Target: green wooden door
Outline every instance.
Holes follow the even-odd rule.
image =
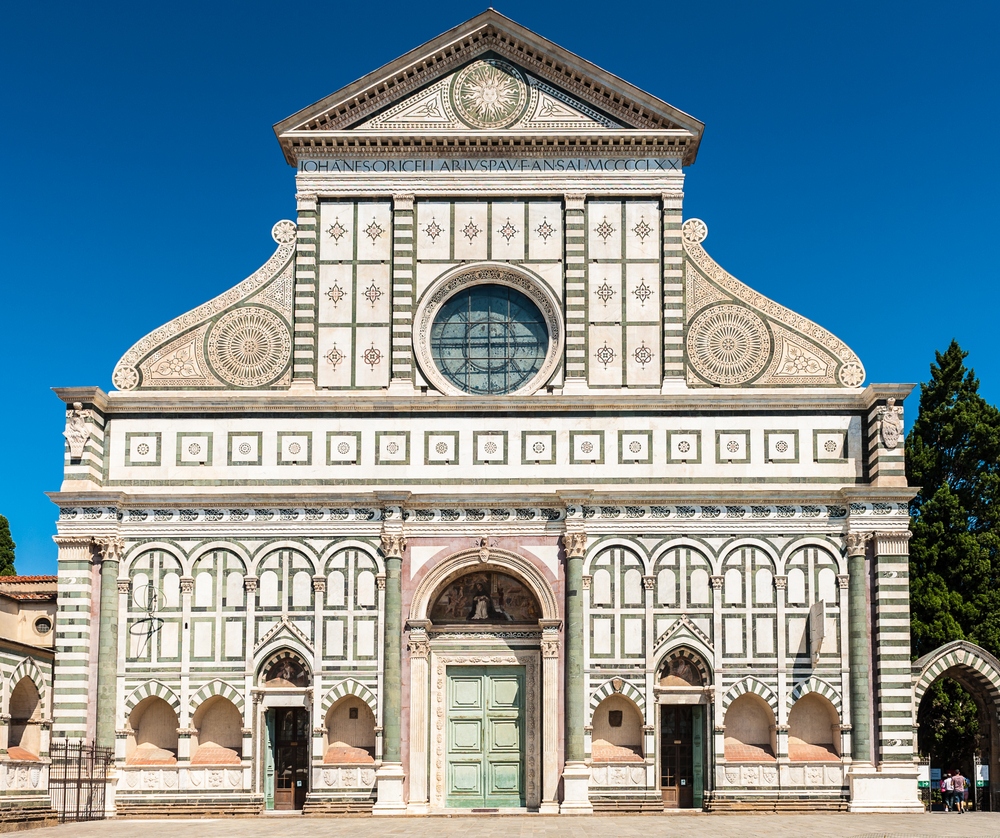
[[[524,730],[525,708],[523,667],[506,666],[502,667],[447,667],[447,806],[474,808],[524,807]]]

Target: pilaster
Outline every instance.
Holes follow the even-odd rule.
[[[663,389],[676,389],[684,386],[684,298],[683,253],[681,234],[683,195],[679,193],[664,193],[661,198],[662,204],[661,234],[662,238],[662,287]]]
[[[587,316],[585,206],[585,196],[580,193],[564,196],[564,222],[565,238],[564,243],[565,283],[564,288],[566,327],[564,392],[581,392],[587,390],[586,343]]]
[[[544,712],[542,722],[542,798],[539,812],[546,814],[559,814],[558,791],[558,763],[559,759],[558,714],[554,712]],[[554,708],[558,706],[560,641],[558,636],[562,621],[554,620],[541,620],[542,629],[541,651],[542,657],[542,695],[543,707]]]
[[[58,546],[57,606],[53,682],[59,684],[53,699],[54,738],[58,740],[83,740],[87,738],[87,710],[92,688],[89,664],[91,639],[92,591],[91,561],[93,540],[90,536],[55,536],[54,540]]]
[[[317,196],[313,193],[300,193],[296,195],[297,201],[297,222],[294,297],[295,312],[292,381],[292,389],[315,389],[317,367],[318,265],[317,261],[318,253],[317,233],[318,215]]]
[[[412,343],[412,326],[415,292],[415,246],[414,235],[415,225],[414,196],[410,194],[393,194],[393,221],[392,292],[392,335],[390,391],[412,392],[414,379]]]
[[[427,771],[428,749],[428,711],[429,641],[427,631],[431,621],[410,621],[409,626],[409,640],[407,645],[410,662],[410,689],[409,762],[410,770],[407,812],[413,814],[426,814],[428,810],[428,784]]]

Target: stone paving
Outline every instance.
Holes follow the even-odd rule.
[[[399,818],[304,818],[296,814],[245,819],[210,819],[116,820],[64,825],[31,831],[30,838],[196,838],[338,838],[383,838],[394,836],[402,838],[753,838],[797,838],[804,835],[825,838],[919,838],[1000,837],[1000,814],[989,813],[951,814],[937,813],[920,815],[860,815],[838,814],[798,815],[686,815],[573,817],[456,815],[451,817]]]

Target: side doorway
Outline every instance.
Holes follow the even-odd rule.
[[[660,784],[664,808],[699,808],[703,807],[704,787],[704,707],[699,705],[671,704],[661,704],[660,709]]]
[[[302,809],[308,792],[310,759],[309,710],[299,707],[279,707],[270,709],[266,713],[266,725],[268,745],[265,766],[265,804],[267,809],[293,811]]]

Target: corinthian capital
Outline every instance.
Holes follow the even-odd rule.
[[[124,549],[124,540],[119,536],[109,536],[99,539],[98,546],[103,561],[115,561],[120,562]]]
[[[853,556],[864,555],[866,551],[866,545],[872,536],[872,532],[859,532],[853,531],[846,534],[847,548],[847,552],[848,556]]]
[[[586,533],[582,532],[570,532],[565,534],[562,538],[567,557],[581,557],[585,554],[587,538]]]
[[[401,558],[403,552],[406,548],[406,538],[400,533],[392,533],[382,532],[380,537],[382,551],[386,558]]]

